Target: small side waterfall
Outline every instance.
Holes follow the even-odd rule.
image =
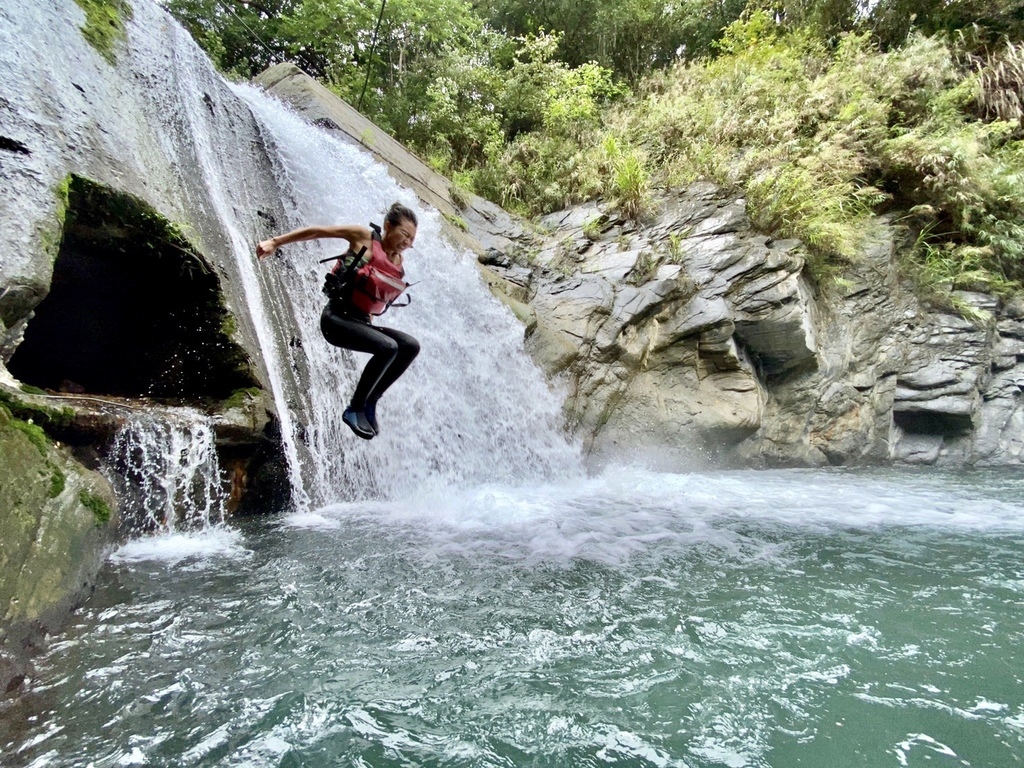
[[[213,430],[208,418],[200,412],[183,407],[135,414],[115,438],[110,448],[108,460],[115,473],[114,481],[122,486],[120,495],[128,501],[123,515],[131,534],[166,534],[203,530],[224,520],[226,495],[214,443]]]

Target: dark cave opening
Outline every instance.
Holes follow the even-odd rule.
[[[26,384],[49,390],[131,397],[148,397],[189,401],[220,400],[239,389],[258,386],[245,353],[229,336],[233,319],[224,307],[217,275],[177,228],[141,200],[78,177],[71,177],[62,243],[55,262],[50,292],[36,308],[22,341],[7,365],[11,373]]]
[[[945,437],[956,437],[969,434],[973,429],[973,423],[970,415],[920,411],[893,411],[893,423],[909,434],[930,435]]]

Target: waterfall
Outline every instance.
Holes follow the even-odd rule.
[[[403,498],[419,492],[477,483],[543,481],[580,473],[579,449],[562,434],[561,396],[553,392],[523,350],[523,326],[489,293],[470,254],[456,250],[441,235],[440,217],[390,178],[385,167],[357,148],[309,124],[254,86],[228,84],[212,69],[206,57],[177,24],[167,24],[158,35],[137,12],[133,26],[135,68],[144,70],[149,86],[157,86],[153,116],[167,127],[166,149],[182,185],[202,200],[193,201],[218,219],[241,279],[247,314],[259,343],[278,415],[297,507],[310,508],[342,500]],[[316,262],[343,249],[344,241],[319,241],[288,246],[277,257],[256,262],[255,240],[269,235],[255,213],[259,207],[284,207],[286,220],[276,222],[276,233],[314,224],[381,222],[382,213],[397,199],[416,211],[420,222],[415,249],[407,253],[406,265],[413,303],[409,308],[391,310],[381,322],[418,337],[423,349],[411,368],[381,399],[377,414],[383,433],[369,443],[354,436],[340,419],[367,356],[330,347],[319,333],[319,317],[325,300],[320,290],[326,268]],[[270,162],[278,200],[260,199],[266,181],[246,176],[247,161],[235,126],[220,113],[247,109],[257,122]],[[218,93],[213,108],[199,94]]]
[[[73,172],[144,198],[182,229],[221,276],[225,299],[261,378],[272,395],[297,506],[311,509],[338,501],[408,499],[426,491],[494,483],[544,482],[580,473],[579,450],[562,435],[561,401],[523,351],[523,326],[487,291],[472,255],[454,247],[442,237],[440,217],[390,178],[385,168],[362,151],[309,124],[254,87],[227,83],[184,29],[153,1],[133,2],[125,40],[116,45],[116,64],[102,59],[83,38],[81,9],[69,0],[44,0],[5,7],[0,32],[0,84],[18,96],[17,114],[25,118],[11,136],[31,135],[30,170],[9,176],[13,198],[26,215],[0,219],[12,242],[47,218],[54,187]],[[288,245],[281,257],[258,262],[253,254],[257,239],[310,224],[377,222],[395,199],[414,209],[421,221],[415,247],[406,259],[412,306],[390,311],[382,321],[418,337],[423,349],[409,371],[386,393],[377,410],[383,433],[370,442],[357,439],[339,420],[367,356],[330,347],[319,333],[324,268],[316,262],[341,250],[342,240]],[[61,131],[51,129],[50,116],[60,116]]]
[[[354,437],[340,419],[367,356],[331,348],[318,333],[324,271],[317,261],[345,250],[345,240],[321,240],[287,246],[259,267],[275,276],[292,312],[299,335],[287,348],[293,369],[302,371],[305,382],[293,422],[304,425],[291,438],[304,444],[309,463],[300,470],[315,502],[408,496],[423,490],[492,482],[515,483],[550,480],[580,472],[579,452],[562,434],[560,399],[522,350],[523,326],[488,291],[470,254],[455,249],[443,238],[438,212],[424,208],[413,193],[398,186],[383,167],[359,149],[308,124],[271,97],[249,86],[234,86],[262,125],[289,218],[282,230],[311,225],[381,222],[382,213],[396,200],[412,208],[420,219],[415,248],[406,252],[407,279],[414,283],[410,307],[392,310],[374,322],[408,332],[419,339],[423,349],[411,369],[383,396],[376,411],[383,432],[370,443]]]
[[[115,437],[109,450],[108,460],[114,471],[112,480],[122,487],[120,495],[126,502],[122,514],[125,526],[131,534],[156,533],[167,534],[203,530],[224,520],[225,494],[210,421],[204,414],[188,408],[166,408],[134,413]]]

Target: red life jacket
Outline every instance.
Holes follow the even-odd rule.
[[[374,230],[369,260],[356,270],[348,295],[351,305],[362,313],[375,316],[383,314],[408,286],[404,279],[404,268],[390,261],[382,246],[379,234]],[[333,270],[337,272],[344,268],[340,260]]]

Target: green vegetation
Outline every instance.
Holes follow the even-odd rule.
[[[22,433],[32,444],[44,460],[45,466],[51,472],[48,493],[48,498],[55,498],[63,492],[66,484],[65,474],[56,466],[52,460],[50,451],[53,445],[50,438],[42,428],[33,422],[12,417],[10,409],[0,404],[0,428],[13,430]]]
[[[10,423],[11,427],[23,433],[32,443],[43,457],[46,457],[50,445],[50,441],[43,429],[36,424],[18,419],[13,419]]]
[[[125,232],[131,232],[137,242],[154,258],[167,258],[169,254],[179,261],[182,274],[195,275],[210,275],[212,271],[184,233],[184,228],[166,218],[140,198],[113,189],[85,177],[72,175],[68,184],[67,199],[75,203],[67,212],[66,229],[81,224],[89,229],[92,240],[112,249],[123,249]]]
[[[41,223],[38,230],[38,237],[43,249],[51,258],[51,262],[55,262],[58,255],[63,236],[64,228],[69,205],[72,176],[68,174],[56,186],[54,190],[56,201],[55,217],[49,221]]]
[[[125,38],[124,20],[132,17],[132,11],[126,0],[76,0],[77,4],[85,11],[86,19],[82,32],[86,40],[111,64],[115,63],[115,46]]]
[[[605,220],[602,216],[596,216],[587,220],[582,227],[582,232],[585,237],[592,242],[596,242],[600,239]]]
[[[49,492],[48,491],[49,498],[56,498],[63,492],[66,486],[66,477],[60,470],[55,469],[51,477]]]
[[[222,401],[220,405],[221,409],[226,410],[248,406],[251,402],[259,400],[262,396],[263,390],[258,387],[251,387],[234,390],[229,397]]]
[[[223,307],[223,314],[220,331],[223,335],[229,339],[234,339],[238,331],[237,321],[234,315],[225,307]]]
[[[108,503],[103,499],[87,490],[82,489],[79,494],[79,499],[80,503],[92,512],[95,518],[98,527],[105,525],[109,522],[112,516],[112,510]]]
[[[52,408],[24,401],[8,391],[0,389],[0,407],[4,408],[16,418],[25,421],[31,421],[45,428],[55,428],[66,427],[72,423],[75,413],[73,409],[65,407],[61,408]]]
[[[626,276],[626,282],[639,287],[652,279],[659,268],[663,263],[663,258],[649,251],[644,251],[639,254],[633,267]]]
[[[464,218],[460,216],[444,213],[443,216],[448,223],[454,227],[462,231],[468,231],[468,224]]]
[[[292,60],[354,104],[451,179],[457,205],[473,193],[531,217],[589,199],[602,198],[626,218],[640,220],[651,213],[656,191],[709,179],[745,198],[752,223],[767,234],[804,240],[814,274],[838,276],[844,263],[856,258],[869,216],[890,212],[906,227],[913,250],[906,271],[938,291],[971,287],[1004,292],[1015,291],[1024,278],[1024,26],[1020,0],[951,3],[944,0],[882,0],[868,4],[851,0],[595,0],[584,5],[573,0],[396,0],[388,4],[375,42],[376,7],[350,0],[269,0],[259,6],[235,1],[230,16],[218,10],[223,0],[169,0],[169,7],[225,69],[249,76],[275,60]]]

